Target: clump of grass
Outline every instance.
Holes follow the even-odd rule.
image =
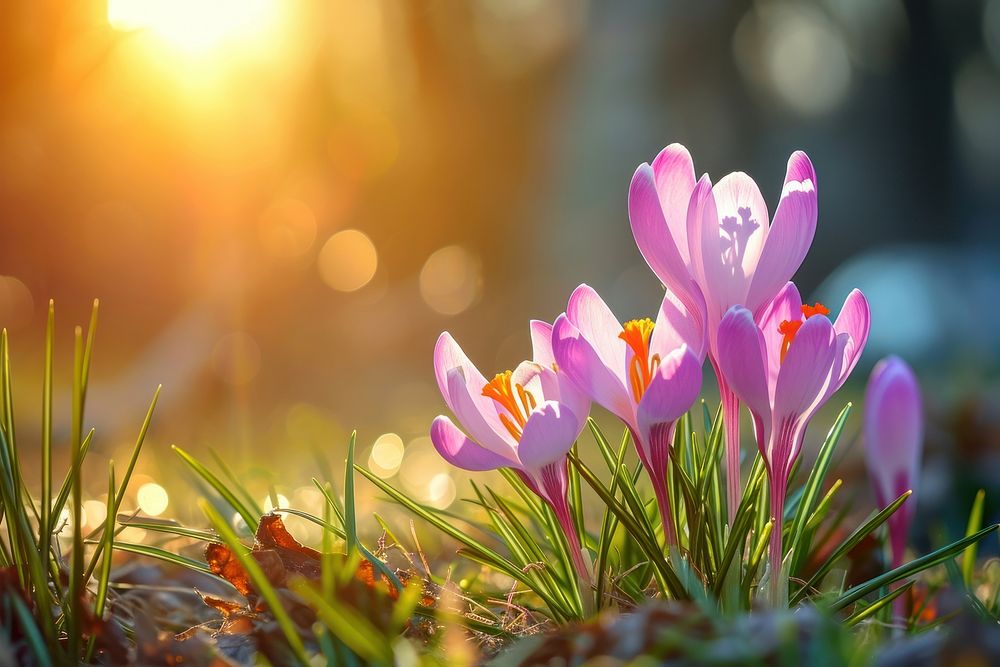
[[[4,627],[21,640],[22,647],[38,665],[73,664],[92,659],[107,650],[97,638],[119,636],[120,632],[106,631],[105,624],[120,622],[114,617],[106,619],[111,559],[118,525],[115,520],[146,435],[159,392],[157,387],[138,435],[127,467],[117,487],[113,461],[109,466],[107,519],[89,535],[84,536],[82,517],[82,466],[94,437],[93,430],[85,431],[85,407],[97,322],[98,304],[95,300],[86,336],[81,326],[75,327],[69,440],[65,444],[71,453],[71,463],[56,493],[53,484],[53,388],[55,320],[54,303],[49,303],[45,337],[41,423],[40,498],[36,501],[28,491],[27,476],[20,463],[18,435],[14,417],[14,396],[8,333],[4,330],[0,336],[0,505],[5,531],[0,539],[0,566],[7,570],[0,594],[4,601]],[[67,554],[56,537],[67,508],[71,533]],[[85,542],[92,539],[94,547],[87,553]]]

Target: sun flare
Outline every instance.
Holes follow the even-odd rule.
[[[110,25],[117,30],[145,30],[157,37],[168,46],[188,54],[201,54],[234,41],[251,39],[262,34],[273,21],[277,12],[278,4],[275,0],[214,0],[207,2],[200,0],[109,0],[107,14]]]

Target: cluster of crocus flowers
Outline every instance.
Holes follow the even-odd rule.
[[[880,361],[873,369],[866,389],[864,409],[864,439],[866,461],[878,506],[884,508],[906,491],[915,491],[918,480],[923,440],[923,411],[920,389],[914,373],[906,363],[898,357],[890,356]],[[915,504],[912,495],[888,520],[888,527],[891,567],[896,568],[902,565],[907,535],[914,515]],[[897,617],[901,617],[905,604],[901,597],[894,602]]]
[[[821,304],[804,305],[795,284],[789,282],[756,319],[746,307],[734,306],[724,316],[719,327],[719,366],[731,387],[752,415],[758,447],[764,461],[770,488],[770,511],[775,524],[771,534],[770,552],[772,597],[781,598],[782,523],[788,478],[801,449],[809,422],[830,396],[840,388],[858,361],[867,340],[870,326],[869,306],[863,294],[856,289],[848,295],[835,322],[828,319],[829,310]]]
[[[631,226],[639,250],[657,277],[694,313],[705,311],[704,329],[708,342],[708,355],[715,371],[723,406],[726,442],[728,508],[732,519],[740,498],[739,400],[719,362],[719,325],[725,313],[736,304],[758,315],[798,269],[812,243],[817,221],[816,174],[808,157],[802,151],[791,154],[779,202],[770,224],[766,204],[755,182],[745,172],[730,173],[714,185],[706,174],[696,181],[693,160],[685,147],[675,143],[666,148],[649,164],[640,165],[632,178],[628,201]]]
[[[488,381],[467,356],[451,335],[446,332],[439,337],[434,354],[434,367],[438,386],[448,406],[471,436],[467,436],[446,416],[438,416],[431,425],[431,439],[439,454],[452,465],[470,471],[482,471],[509,468],[516,472],[528,487],[551,507],[565,535],[577,574],[586,582],[590,576],[567,499],[567,455],[583,428],[590,409],[590,400],[564,375],[555,370],[551,344],[551,326],[543,322],[531,322],[533,360],[522,362],[512,371],[503,371]]]
[[[680,544],[669,497],[670,453],[678,419],[689,411],[701,390],[704,358],[711,360],[721,395],[726,446],[727,505],[731,522],[741,499],[739,421],[741,402],[750,409],[757,443],[769,478],[771,515],[775,521],[770,548],[772,597],[781,600],[782,522],[789,474],[801,450],[809,421],[853,371],[867,340],[870,318],[867,300],[857,289],[848,296],[834,321],[825,305],[804,303],[791,280],[811,245],[817,222],[816,173],[804,152],[792,153],[773,220],[755,182],[743,172],[729,174],[713,185],[707,175],[696,181],[691,154],[676,143],[636,170],[628,194],[629,219],[638,249],[667,290],[655,320],[640,317],[623,323],[587,284],[576,288],[555,324],[531,323],[534,359],[487,382],[446,332],[434,350],[437,380],[446,402],[470,436],[442,415],[432,425],[432,440],[443,458],[468,471],[510,467],[553,508],[575,553],[582,578],[587,576],[566,498],[567,453],[581,430],[593,400],[625,423],[653,488],[668,546]]]

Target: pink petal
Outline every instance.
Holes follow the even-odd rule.
[[[915,376],[907,364],[897,357],[891,356],[879,362],[874,368],[866,390],[864,408],[865,455],[880,506],[884,507],[899,495],[898,488],[903,485],[903,490],[914,489],[919,478],[919,468],[923,442],[923,411],[919,385]]]
[[[547,366],[551,366],[554,362],[554,357],[552,353],[551,335],[552,331],[552,325],[540,320],[531,320],[529,324],[533,353],[532,360],[540,364]]]
[[[632,178],[628,198],[629,218],[636,244],[647,263],[664,285],[676,292],[687,294],[693,289],[691,278],[685,259],[678,247],[680,243],[686,244],[686,238],[679,238],[673,234],[684,223],[685,201],[684,208],[671,209],[667,214],[678,221],[671,225],[665,217],[658,192],[653,169],[647,164],[641,164]],[[677,193],[671,193],[670,197],[677,200]]]
[[[815,235],[818,209],[815,172],[805,152],[797,151],[789,159],[782,195],[754,272],[745,304],[752,311],[756,311],[770,300],[794,274],[802,263]]]
[[[860,290],[855,289],[847,296],[843,307],[834,324],[834,328],[837,334],[841,353],[837,366],[838,371],[830,390],[830,395],[841,387],[856,365],[865,347],[870,329],[871,318],[869,305],[865,296]]]
[[[435,347],[434,358],[435,375],[441,392],[449,408],[475,439],[486,447],[500,453],[506,453],[511,449],[512,439],[498,417],[495,402],[481,394],[486,380],[449,333],[444,331],[439,338]]]
[[[553,327],[553,350],[560,373],[564,373],[589,397],[627,422],[631,422],[634,418],[632,402],[625,386],[617,374],[608,368],[581,331],[574,326],[564,313],[558,317]]]
[[[555,400],[567,407],[571,412],[582,420],[586,419],[590,411],[590,397],[574,383],[567,373],[561,370],[555,370],[551,367],[540,367],[539,378],[541,382],[542,392],[540,396],[534,396],[540,402],[546,400]]]
[[[564,457],[574,444],[584,425],[583,421],[564,406],[554,401],[546,401],[531,414],[526,423],[516,451],[522,467],[527,471],[535,471]]]
[[[771,400],[767,381],[766,352],[764,336],[754,321],[750,311],[740,306],[733,306],[723,318],[719,326],[719,366],[727,383],[753,414],[760,444],[765,443],[770,432]]]
[[[768,371],[767,381],[772,399],[781,363],[781,350],[783,346],[784,336],[779,330],[781,323],[785,321],[799,321],[803,320],[801,295],[794,283],[788,282],[769,303],[765,305],[756,318],[762,331],[766,350],[766,356]]]
[[[774,395],[773,422],[776,426],[788,418],[803,424],[808,421],[826,398],[826,391],[830,382],[836,353],[836,338],[833,326],[825,316],[818,315],[807,319],[802,325],[791,344],[778,374]]]
[[[710,179],[706,173],[697,182],[688,201],[686,220],[690,272],[695,281],[703,290],[706,285],[705,266],[705,254],[707,250],[714,257],[717,253],[717,244],[712,240],[710,244],[705,242],[706,237],[711,240],[711,236],[704,234],[703,226],[705,219],[704,210],[711,196],[712,186]],[[717,228],[717,221],[713,221],[713,226]],[[710,295],[704,294],[706,302]]]
[[[451,399],[451,409],[462,425],[480,445],[502,456],[512,456],[513,448],[516,442],[513,437],[503,425],[499,417],[498,408],[493,400],[482,395],[481,389],[477,392],[474,385],[470,386],[465,380],[460,369],[454,369],[449,373],[448,386]]]
[[[694,355],[703,361],[706,353],[705,314],[703,302],[699,311],[693,313],[668,289],[662,301],[650,341],[650,354],[659,354],[661,358],[683,345],[687,345]],[[697,296],[700,302],[700,292]]]
[[[621,382],[625,384],[626,343],[618,336],[624,331],[620,322],[600,296],[586,284],[580,284],[570,297],[565,315],[580,332],[607,367],[618,376]]]
[[[439,389],[449,407],[454,411],[449,394],[449,373],[455,369],[460,369],[465,380],[481,388],[487,383],[482,374],[470,360],[449,332],[443,332],[437,340],[434,351],[433,360],[435,375]]]
[[[706,255],[706,276],[713,274],[712,261],[716,278],[722,280],[721,294],[726,297],[719,303],[727,308],[744,302],[767,235],[769,222],[767,207],[756,183],[746,173],[736,172],[726,176],[713,187],[712,196],[714,207],[709,203],[706,207],[706,217],[703,230],[703,244],[715,243],[715,255]],[[712,220],[717,221],[714,230],[710,224]]]
[[[657,155],[652,164],[657,192],[670,237],[672,238],[681,258],[686,265],[689,261],[689,251],[686,224],[687,205],[695,185],[695,172],[692,158],[688,150],[681,144],[675,143],[666,147]]]
[[[702,382],[702,362],[685,346],[675,350],[662,359],[637,407],[637,421],[644,442],[652,442],[652,431],[657,425],[673,423],[690,409],[700,393]]]
[[[451,464],[462,469],[473,471],[483,471],[516,465],[516,462],[510,460],[482,447],[467,437],[445,416],[438,416],[432,423],[430,434],[431,439],[436,449],[442,457]]]

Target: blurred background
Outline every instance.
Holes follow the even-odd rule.
[[[76,2],[6,1],[0,12],[0,320],[11,336],[22,442],[37,438],[44,324],[48,298],[56,299],[59,381],[68,407],[72,325],[86,322],[93,297],[102,300],[88,421],[99,429],[88,469],[94,489],[87,516],[103,518],[103,462],[126,457],[155,386],[165,387],[133,487],[142,511],[196,520],[191,484],[168,445],[176,443],[202,459],[216,451],[263,500],[271,489],[281,502],[317,511],[321,498],[308,481],[341,466],[348,432],[359,429],[359,460],[425,502],[445,508],[467,492],[465,477],[438,460],[426,436],[430,420],[445,409],[432,379],[431,350],[441,330],[451,331],[488,376],[530,355],[526,320],[555,318],[573,287],[585,280],[599,290],[623,319],[655,312],[660,288],[633,245],[624,202],[632,171],[671,141],[690,147],[699,173],[750,172],[774,210],[789,153],[804,148],[819,172],[820,220],[815,242],[797,278],[804,294],[837,307],[855,285],[873,301],[874,325],[868,352],[836,407],[859,395],[873,362],[893,350],[912,363],[923,381],[930,417],[922,507],[944,525],[961,525],[976,487],[998,488],[1000,462],[1000,0],[862,0],[591,3],[567,0],[212,0],[116,0]],[[64,464],[69,409],[58,413]],[[810,437],[821,439],[833,416],[823,412]],[[843,466],[861,479],[857,446]],[[848,428],[856,441],[860,410]]]

